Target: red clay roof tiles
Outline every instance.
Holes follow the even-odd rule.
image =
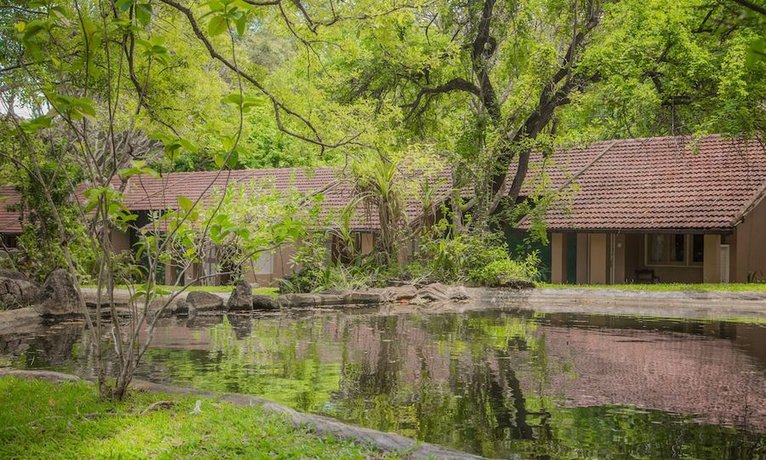
[[[13,186],[0,186],[0,233],[9,234],[16,234],[21,233],[21,228],[20,213],[7,209],[19,203],[20,196]]]
[[[650,230],[727,229],[736,226],[742,216],[766,190],[766,150],[756,142],[745,143],[716,136],[708,136],[695,143],[690,138],[670,137],[598,142],[585,149],[576,149],[559,152],[554,156],[556,164],[585,164],[575,175],[573,182],[577,188],[570,203],[563,203],[547,212],[546,220],[551,230]],[[547,169],[555,187],[568,189],[566,174],[555,166]]]
[[[551,187],[565,191],[574,188],[572,202],[558,204],[547,213],[547,222],[551,230],[582,230],[586,231],[724,229],[735,227],[739,220],[766,192],[766,151],[757,143],[746,143],[710,135],[696,142],[680,137],[669,137],[597,142],[588,147],[556,152],[551,159],[534,158],[522,194],[532,195],[544,168]],[[353,195],[352,183],[344,180],[338,168],[325,167],[312,169],[293,168],[207,172],[171,173],[160,177],[142,176],[131,178],[125,190],[125,203],[132,211],[142,211],[175,208],[181,195],[193,200],[209,195],[211,190],[223,188],[227,183],[247,183],[252,180],[269,182],[277,189],[309,193],[327,189],[323,206],[326,213],[347,205]],[[19,213],[6,210],[17,202],[18,196],[13,187],[1,186],[0,191],[0,233],[20,233]],[[377,214],[360,205],[352,224],[356,230],[375,230],[379,228]],[[415,201],[408,203],[407,212],[411,219],[418,216],[419,206]],[[449,187],[441,184],[436,199],[446,198]],[[528,224],[522,220],[521,228]]]

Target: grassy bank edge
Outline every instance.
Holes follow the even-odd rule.
[[[295,428],[282,415],[266,412],[258,407],[238,407],[214,398],[174,395],[139,391],[133,392],[125,402],[105,402],[99,400],[94,386],[86,382],[53,383],[41,380],[1,376],[0,384],[0,458],[93,458],[97,457],[162,458],[232,458],[245,456],[253,458],[346,458],[351,459],[384,458],[380,451],[353,443],[315,435],[308,428]],[[193,413],[197,400],[202,401],[200,413]]]
[[[651,292],[668,292],[691,291],[718,292],[766,292],[766,283],[668,283],[646,284],[610,284],[606,285],[584,284],[562,284],[538,283],[537,288],[570,289],[615,290]]]

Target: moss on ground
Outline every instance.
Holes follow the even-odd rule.
[[[350,442],[315,436],[306,429],[296,428],[280,415],[267,413],[256,407],[239,407],[212,399],[202,399],[201,413],[192,414],[197,398],[153,393],[135,392],[125,401],[116,403],[100,401],[93,386],[84,382],[55,384],[45,381],[3,377],[0,381],[0,458],[286,458],[346,458],[350,459],[381,458],[382,453]],[[157,401],[171,401],[170,407],[151,408]]]

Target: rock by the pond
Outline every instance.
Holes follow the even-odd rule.
[[[266,295],[253,295],[252,298],[253,298],[252,305],[253,309],[264,310],[270,310],[279,309],[279,304],[277,300],[273,297]]]
[[[229,298],[227,305],[228,309],[233,310],[251,310],[253,307],[253,300],[252,289],[249,283],[245,281],[240,281],[235,286]]]
[[[7,278],[15,280],[30,281],[28,277],[22,273],[14,270],[4,269],[0,269],[0,278]]]
[[[383,294],[376,292],[353,291],[343,296],[347,304],[358,305],[366,305],[379,304],[384,302],[385,298]]]
[[[212,293],[201,291],[192,291],[187,294],[185,301],[185,306],[188,308],[192,308],[197,311],[206,311],[223,309],[224,301],[222,297]]]
[[[380,289],[379,292],[383,295],[384,301],[391,302],[395,302],[409,300],[414,298],[418,295],[418,290],[413,284],[405,284],[407,285],[393,286]]]
[[[293,308],[312,307],[321,305],[321,301],[318,294],[310,293],[297,293],[293,294],[288,294],[280,295],[277,300],[279,306],[283,308]]]
[[[0,270],[0,309],[15,309],[31,305],[35,301],[39,294],[39,288],[36,284],[32,282],[21,273],[9,270]]]
[[[301,293],[280,295],[277,300],[280,307],[285,308],[300,308],[326,306],[367,305],[371,305],[383,303],[385,298],[383,294],[376,292],[354,291],[336,291],[334,290],[330,292],[314,293]]]
[[[465,300],[469,298],[469,296],[465,288],[461,286],[452,287],[439,283],[434,283],[425,286],[419,290],[415,300],[420,302],[418,303],[429,302],[440,302],[452,300]]]
[[[66,269],[56,269],[48,275],[40,291],[37,303],[40,314],[48,316],[81,314],[82,299],[76,287],[76,279]]]

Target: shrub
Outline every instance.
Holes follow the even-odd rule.
[[[422,243],[417,255],[415,263],[410,266],[410,272],[416,277],[421,277],[436,281],[452,283],[466,283],[487,286],[499,286],[514,281],[533,281],[539,277],[539,258],[536,252],[529,253],[523,260],[512,260],[508,247],[501,235],[485,233],[458,235],[450,239],[444,238],[428,239]]]

